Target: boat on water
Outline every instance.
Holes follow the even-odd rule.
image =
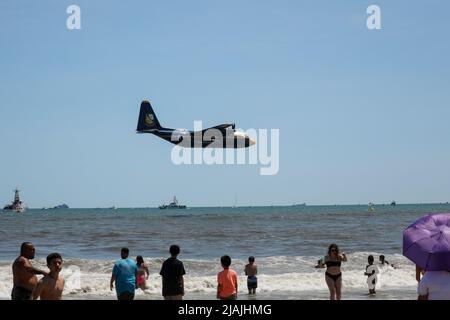
[[[176,197],[174,195],[173,201],[168,205],[164,204],[160,206],[159,205],[159,209],[186,209],[186,205],[182,205],[178,204],[178,201]]]
[[[301,203],[299,204],[295,203],[291,206],[296,206],[294,207],[301,206],[306,206],[306,203]]]
[[[20,194],[19,196],[20,189],[19,191],[17,187],[15,190],[15,194],[13,203],[4,207],[3,210],[8,211],[13,211],[17,213],[21,213],[25,211],[26,209],[26,208],[24,204],[20,199]]]
[[[58,205],[53,207],[43,207],[42,210],[50,210],[65,209],[69,209],[69,206],[66,204],[60,204],[62,205]]]
[[[390,205],[392,206],[396,206],[396,202],[394,201],[392,201]]]
[[[54,209],[69,209],[69,206],[66,204],[60,204],[62,205],[58,205],[54,207],[52,208]]]

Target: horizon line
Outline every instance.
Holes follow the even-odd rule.
[[[186,210],[187,209],[192,208],[249,208],[258,207],[262,208],[279,207],[321,207],[328,206],[332,207],[337,206],[391,206],[412,205],[449,205],[450,202],[430,202],[408,203],[397,203],[393,205],[390,203],[379,203],[363,204],[359,203],[347,204],[308,204],[304,203],[298,204],[284,205],[280,204],[268,205],[240,205],[236,206],[232,205],[216,206],[187,206]],[[27,210],[59,210],[82,209],[99,209],[103,210],[114,209],[111,207],[69,207],[68,209],[48,208],[28,207]],[[159,206],[140,206],[138,207],[115,207],[115,209],[159,209]]]

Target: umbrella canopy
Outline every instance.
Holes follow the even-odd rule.
[[[421,268],[427,271],[450,271],[450,213],[441,213],[437,214],[430,214],[419,219],[405,230],[403,234],[403,254]]]

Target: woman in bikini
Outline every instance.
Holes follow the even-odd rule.
[[[340,300],[341,298],[342,276],[340,268],[341,266],[341,261],[346,262],[347,260],[345,253],[340,254],[338,246],[335,244],[331,244],[328,249],[328,253],[323,259],[321,264],[327,267],[325,274],[325,280],[330,292],[330,300]]]
[[[136,280],[137,284],[137,288],[139,288],[145,292],[146,288],[147,290],[146,281],[149,276],[149,270],[145,263],[144,262],[143,257],[139,255],[136,259],[136,263],[138,268],[137,271],[137,278]]]

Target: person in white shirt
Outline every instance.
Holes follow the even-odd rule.
[[[450,271],[426,271],[419,283],[418,290],[419,300],[450,300]]]
[[[375,289],[377,281],[377,275],[379,271],[377,266],[373,264],[374,262],[374,258],[371,254],[368,257],[368,264],[366,267],[366,271],[364,275],[368,276],[367,281],[369,292],[369,294],[373,295],[376,294]]]

